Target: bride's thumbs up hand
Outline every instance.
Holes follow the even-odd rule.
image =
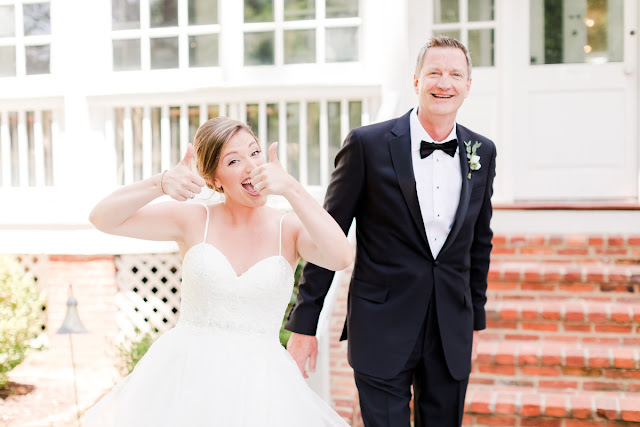
[[[202,188],[205,184],[205,180],[200,176],[192,172],[191,167],[194,151],[192,144],[189,144],[184,157],[176,166],[171,169],[164,172],[161,176],[161,189],[163,193],[178,201],[185,201],[194,198],[195,194],[199,194]]]
[[[278,142],[273,142],[269,148],[269,161],[256,167],[250,174],[251,182],[255,190],[264,195],[281,195],[286,196],[286,192],[292,188],[292,183],[296,181],[292,176],[287,173],[281,165],[277,156],[277,148]]]

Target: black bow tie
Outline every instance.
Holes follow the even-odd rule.
[[[420,148],[420,155],[421,159],[425,158],[432,154],[434,150],[439,149],[443,151],[452,157],[455,155],[458,146],[456,138],[445,143],[437,144],[431,142],[421,141]]]

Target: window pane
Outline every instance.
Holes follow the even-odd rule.
[[[24,24],[24,36],[37,35],[48,35],[51,33],[50,16],[50,3],[45,3],[23,4]]]
[[[246,122],[251,128],[255,135],[258,136],[259,122],[259,108],[258,104],[246,104]]]
[[[274,32],[256,32],[254,33],[244,33],[244,65],[274,65]]]
[[[539,0],[530,0],[530,64],[585,63],[619,62],[623,60],[623,44],[624,32],[623,25],[624,9],[623,0],[588,0],[581,2],[566,0],[561,1]]]
[[[116,158],[116,179],[118,185],[124,185],[124,108],[116,108],[114,112],[115,117],[114,126]]]
[[[315,0],[284,0],[284,21],[295,20],[302,20],[315,19]]]
[[[15,17],[14,6],[0,6],[0,37],[15,37]]]
[[[180,149],[180,107],[169,107],[170,131],[170,165],[172,166],[177,164],[181,160]]]
[[[141,64],[140,39],[133,39],[131,40],[113,40],[113,70],[117,71],[141,70]]]
[[[272,143],[279,140],[279,127],[278,125],[279,121],[278,108],[278,104],[266,104],[267,122],[267,140],[265,145],[268,147]]]
[[[494,18],[494,0],[473,0],[468,2],[468,21],[492,21]]]
[[[112,30],[136,29],[140,28],[140,0],[112,0]]]
[[[459,0],[434,0],[434,16],[436,24],[441,23],[460,22],[459,9]]]
[[[18,114],[14,112],[9,112],[9,127],[10,147],[11,165],[12,186],[20,186],[20,178],[19,169],[20,165],[19,160],[18,132]]]
[[[353,129],[361,126],[362,114],[362,101],[350,101],[349,104],[349,129]]]
[[[451,37],[457,39],[455,40],[459,40],[461,39],[460,34],[460,30],[450,30],[448,31],[435,31],[434,33],[434,37],[435,35],[446,36]]]
[[[329,18],[352,17],[358,17],[358,0],[326,0],[326,17]]]
[[[468,48],[472,63],[474,67],[493,66],[494,64],[494,29],[482,29],[480,30],[469,30],[469,37]]]
[[[270,22],[274,21],[273,6],[273,0],[244,0],[244,22]]]
[[[149,0],[150,12],[150,24],[152,28],[157,27],[169,27],[178,25],[177,12],[177,0]]]
[[[161,161],[162,157],[161,139],[162,131],[161,121],[162,111],[160,107],[155,107],[151,109],[151,128],[152,136],[151,134],[152,150],[152,174],[156,174],[160,172],[162,167]]]
[[[326,31],[326,62],[339,62],[358,61],[358,27],[353,28],[328,28]]]
[[[12,77],[16,76],[16,54],[14,46],[0,46],[0,77]]]
[[[218,24],[218,2],[215,0],[189,0],[188,7],[189,25],[193,25]]]
[[[52,115],[51,111],[46,110],[42,112],[42,121],[43,143],[44,155],[45,177],[45,185],[49,186],[53,186],[53,173],[52,150]]]
[[[26,114],[27,141],[28,163],[28,186],[35,186],[35,150],[34,119],[34,114],[32,111],[28,111]]]
[[[50,72],[50,45],[45,45],[43,46],[25,46],[26,66],[26,75],[47,74]]]
[[[340,132],[341,126],[341,106],[340,102],[328,102],[328,170],[330,175],[334,168],[334,159],[341,146],[341,136]]]
[[[189,36],[189,67],[211,67],[218,66],[218,34],[210,34],[208,35]]]
[[[319,103],[317,102],[307,103],[307,156],[308,178],[308,185],[320,185],[320,155],[319,132]]]
[[[143,177],[143,160],[142,121],[143,111],[141,107],[136,107],[131,109],[131,119],[133,142],[133,156],[134,182],[140,181]]]
[[[292,30],[284,31],[284,64],[307,63],[312,63],[316,61],[315,42],[315,37],[316,31],[313,29],[309,30]]]
[[[287,172],[300,181],[299,170],[300,149],[299,138],[300,107],[299,103],[286,103],[287,123]]]
[[[168,37],[166,38],[154,38],[150,39],[151,53],[151,69],[159,69],[178,68],[179,63],[178,56],[178,37]]]

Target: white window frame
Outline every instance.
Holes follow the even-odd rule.
[[[51,51],[49,57],[49,73],[28,75],[26,71],[26,47],[33,46],[41,46],[48,45],[51,50],[52,34],[44,35],[25,36],[24,31],[24,18],[23,6],[26,4],[49,3],[51,8],[52,0],[0,0],[0,6],[14,6],[14,12],[15,33],[14,37],[4,37],[0,38],[0,46],[15,46],[16,73],[15,76],[0,77],[1,78],[29,77],[34,76],[47,75],[51,75]]]
[[[114,71],[113,56],[113,40],[140,40],[141,70],[133,70],[129,72],[144,71],[162,71],[167,69],[151,69],[151,38],[178,37],[178,67],[169,69],[218,68],[221,61],[220,46],[220,35],[222,26],[218,24],[198,25],[189,25],[188,18],[188,0],[178,0],[177,10],[178,18],[178,25],[173,27],[166,27],[152,28],[150,21],[150,5],[149,0],[140,0],[140,29],[110,30],[111,41],[109,50],[110,56],[109,64],[112,72],[120,73],[125,71]],[[218,66],[208,67],[189,67],[189,37],[200,35],[214,35],[218,35]],[[111,24],[112,18],[112,4],[109,0],[109,11],[108,18]],[[218,0],[218,19],[220,22],[220,5],[223,0]]]
[[[469,30],[478,30],[489,29],[494,31],[494,41],[493,64],[490,66],[479,66],[473,65],[474,68],[489,68],[496,67],[496,57],[497,49],[495,45],[497,38],[497,21],[496,16],[498,12],[498,2],[501,0],[493,0],[494,8],[494,13],[493,20],[489,21],[468,21],[468,3],[475,0],[458,0],[459,4],[459,22],[441,23],[436,23],[437,14],[435,9],[437,4],[434,0],[429,8],[430,10],[432,26],[432,33],[435,34],[441,31],[460,31],[460,41],[464,46],[469,47]]]

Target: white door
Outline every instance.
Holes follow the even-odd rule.
[[[515,104],[517,108],[513,147],[512,167],[514,183],[513,193],[516,200],[594,200],[638,198],[638,55],[638,0],[529,0],[529,44],[527,64],[515,69],[522,71],[521,97]]]

